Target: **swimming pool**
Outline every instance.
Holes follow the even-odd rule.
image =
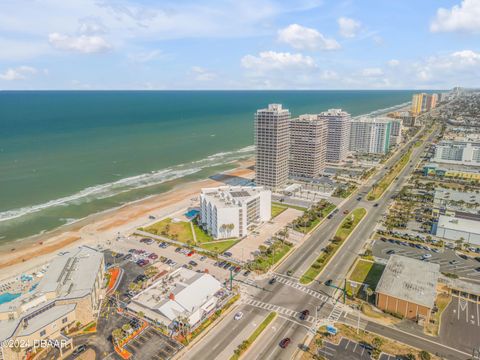
[[[8,293],[4,293],[0,295],[0,305],[6,303],[7,303],[15,299],[21,295],[21,293],[14,294]]]
[[[193,210],[189,210],[187,213],[183,214],[188,218],[194,218],[199,212],[199,210],[191,209]]]

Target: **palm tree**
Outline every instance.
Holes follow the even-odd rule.
[[[369,287],[367,287],[366,290],[367,298],[367,302],[370,302],[370,297],[374,294],[373,290]]]

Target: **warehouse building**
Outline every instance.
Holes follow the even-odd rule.
[[[466,244],[476,245],[480,245],[480,221],[444,215],[440,215],[437,223],[434,223],[432,227],[432,234],[445,239],[454,241],[461,240]]]

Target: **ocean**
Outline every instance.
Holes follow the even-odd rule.
[[[253,156],[253,115],[256,109],[265,107],[270,103],[281,103],[295,115],[318,112],[331,108],[342,108],[355,116],[407,104],[414,91],[90,91],[0,92],[0,242],[8,242],[48,231],[98,212],[155,194],[170,190],[174,185],[205,178],[218,172],[233,168],[235,161]]]

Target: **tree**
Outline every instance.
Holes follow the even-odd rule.
[[[369,287],[368,286],[366,290],[367,298],[367,302],[370,302],[370,297],[374,294],[373,290]]]
[[[427,351],[423,350],[419,353],[419,355],[421,360],[430,360],[431,358],[431,356]]]
[[[122,325],[122,330],[126,332],[127,333],[129,333],[132,329],[131,325],[129,323],[125,323],[127,324]]]
[[[120,342],[123,338],[123,330],[119,328],[117,328],[112,331],[112,338],[113,338],[115,343],[117,344],[121,343]]]

